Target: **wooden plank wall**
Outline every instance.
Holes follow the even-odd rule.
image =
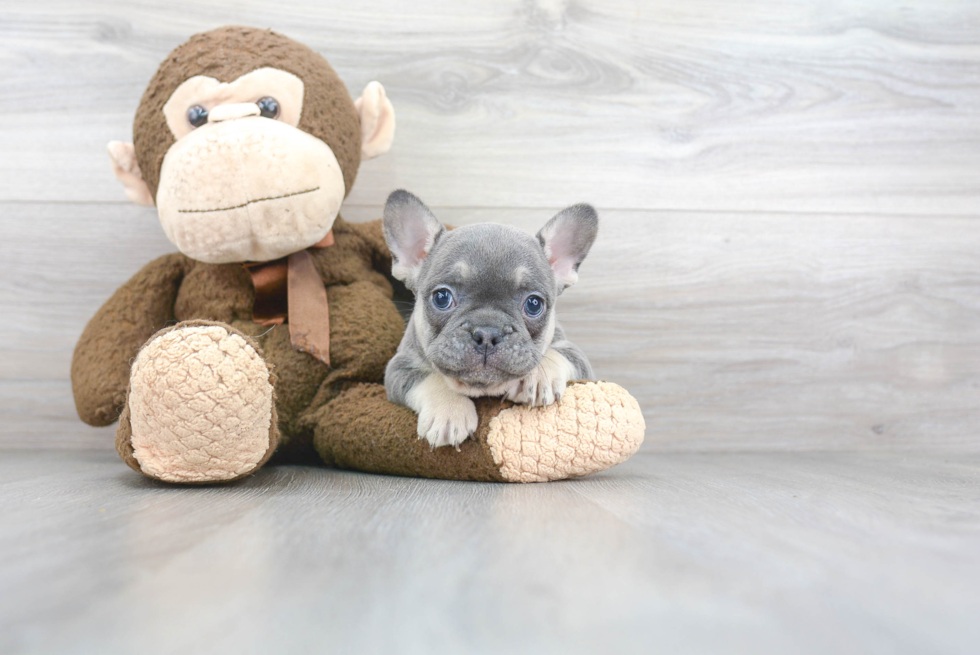
[[[109,171],[104,145],[110,139],[127,139],[138,98],[161,58],[190,34],[228,23],[272,27],[312,46],[330,60],[355,95],[373,78],[383,82],[397,109],[398,131],[392,153],[364,165],[343,213],[356,221],[377,218],[387,192],[401,186],[420,194],[447,222],[504,221],[534,230],[564,205],[583,200],[596,204],[603,219],[599,241],[581,271],[581,283],[563,296],[559,313],[570,335],[588,350],[599,376],[626,384],[646,409],[649,449],[977,449],[980,403],[980,4],[970,2],[713,0],[449,1],[289,2],[54,0],[0,5],[0,342],[0,447],[107,447],[113,431],[88,429],[74,415],[67,375],[73,342],[96,307],[146,260],[171,249],[151,210],[128,205]]]

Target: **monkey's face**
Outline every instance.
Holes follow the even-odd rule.
[[[310,246],[321,240],[331,228],[346,192],[343,174],[334,153],[325,142],[297,128],[303,105],[303,80],[288,72],[263,67],[226,84],[208,76],[193,76],[178,87],[164,106],[167,124],[176,140],[163,158],[156,198],[160,221],[168,237],[184,254],[207,263],[273,260]]]
[[[355,102],[326,60],[307,47],[272,31],[231,25],[191,37],[165,58],[145,91],[133,124],[134,143],[112,142],[108,145],[115,173],[132,201],[145,205],[156,205],[166,235],[184,254],[207,264],[273,260],[314,245],[327,235],[356,176],[360,162],[383,154],[391,147],[395,125],[394,110],[379,82],[370,82]]]

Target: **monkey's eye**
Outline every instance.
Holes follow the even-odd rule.
[[[525,300],[524,307],[524,311],[529,317],[534,318],[540,316],[544,309],[545,303],[541,297],[536,295],[531,295]]]
[[[434,291],[432,295],[432,303],[435,308],[444,311],[450,309],[455,303],[453,295],[449,289],[443,288],[439,288]]]
[[[280,108],[278,101],[272,97],[264,97],[257,101],[256,103],[260,110],[260,116],[273,119],[279,116]]]
[[[188,121],[192,126],[196,128],[201,126],[208,122],[208,110],[200,105],[194,105],[187,110],[187,117]]]

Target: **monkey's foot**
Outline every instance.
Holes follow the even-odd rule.
[[[433,449],[416,435],[417,417],[410,409],[388,402],[382,385],[360,384],[344,392],[308,418],[314,433],[314,445],[325,462],[344,468],[387,474],[457,480],[516,482],[541,482],[581,476],[601,471],[623,462],[638,450],[644,437],[645,423],[638,404],[623,387],[610,383],[588,381],[569,384],[560,402],[544,407],[522,406],[494,398],[474,398],[480,424],[472,437],[460,443],[459,450],[446,447]]]
[[[581,476],[607,469],[623,462],[637,451],[644,439],[645,423],[637,401],[623,388],[612,383],[588,381],[570,384],[559,402],[543,407],[516,405],[502,411],[490,420],[485,439],[504,480],[511,482],[542,482]]]
[[[132,367],[127,407],[123,411],[117,436],[117,449],[130,466],[151,477],[168,482],[197,483],[228,481],[250,474],[269,459],[278,441],[272,375],[254,343],[228,325],[196,321],[179,324],[152,337],[139,353]]]

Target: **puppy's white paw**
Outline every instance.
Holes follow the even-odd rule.
[[[513,391],[507,394],[506,398],[516,403],[532,406],[544,406],[552,404],[560,400],[568,383],[568,378],[560,376],[549,377],[546,371],[541,371],[540,366],[523,378]]]
[[[455,397],[445,396],[437,402],[423,403],[419,413],[418,432],[420,438],[425,438],[434,449],[445,445],[456,447],[476,431],[478,424],[478,418],[475,404],[468,398],[455,393]]]
[[[518,382],[512,390],[506,395],[507,399],[517,403],[532,406],[544,406],[552,404],[560,400],[574,371],[570,362],[563,356],[553,349],[548,349],[538,366]]]
[[[407,404],[419,414],[418,429],[418,437],[426,439],[433,448],[450,445],[457,447],[477,430],[478,418],[475,405],[471,399],[450,389],[442,375],[435,374],[428,377],[408,393]]]

